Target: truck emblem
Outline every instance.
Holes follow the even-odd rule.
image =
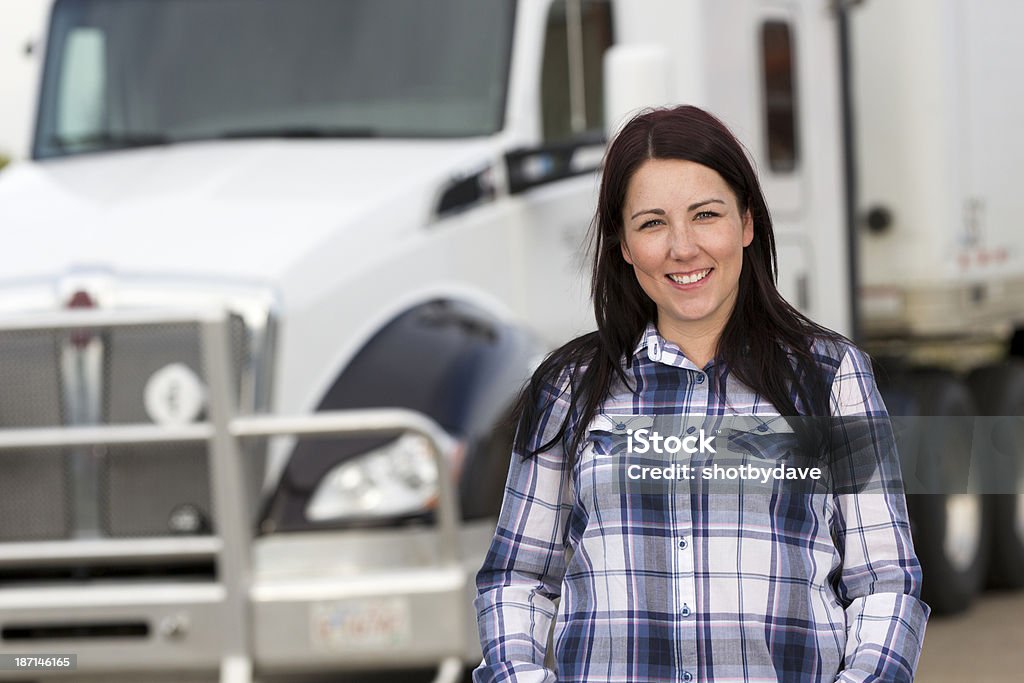
[[[206,401],[205,388],[196,373],[186,365],[181,363],[172,363],[154,372],[147,382],[144,391],[144,403],[147,414],[156,424],[175,425],[187,424],[196,421],[203,411]]]
[[[97,305],[95,300],[86,290],[77,290],[69,299],[66,304],[67,309],[94,309]],[[74,348],[79,349],[84,349],[93,338],[93,331],[86,329],[72,330],[70,341]]]

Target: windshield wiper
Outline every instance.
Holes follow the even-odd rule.
[[[373,129],[368,127],[356,128],[300,126],[293,127],[259,128],[229,130],[220,133],[217,137],[224,139],[273,138],[314,139],[347,138],[364,138],[375,137],[379,134]]]
[[[99,132],[76,136],[53,136],[52,143],[62,149],[85,147],[122,148],[129,148],[169,144],[172,140],[166,135],[155,133],[121,133]]]

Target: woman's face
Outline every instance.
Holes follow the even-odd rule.
[[[622,255],[633,267],[639,284],[657,306],[659,333],[670,340],[712,336],[717,340],[733,309],[737,298],[743,250],[753,240],[753,228],[749,210],[741,214],[734,192],[716,171],[695,162],[673,159],[650,159],[643,163],[630,179],[624,205]]]

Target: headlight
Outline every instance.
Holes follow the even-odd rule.
[[[305,510],[308,521],[322,521],[349,518],[362,518],[395,517],[427,511],[436,505],[438,497],[438,468],[426,439],[415,434],[405,434],[386,445],[338,465],[328,472],[319,483]]]

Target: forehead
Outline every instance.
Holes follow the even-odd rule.
[[[715,198],[731,203],[735,201],[731,188],[717,172],[708,167],[693,161],[676,159],[648,159],[641,164],[630,179],[625,198],[625,209],[635,208],[640,204],[644,204],[643,208],[657,208],[668,209],[680,204],[687,205],[692,202]]]

